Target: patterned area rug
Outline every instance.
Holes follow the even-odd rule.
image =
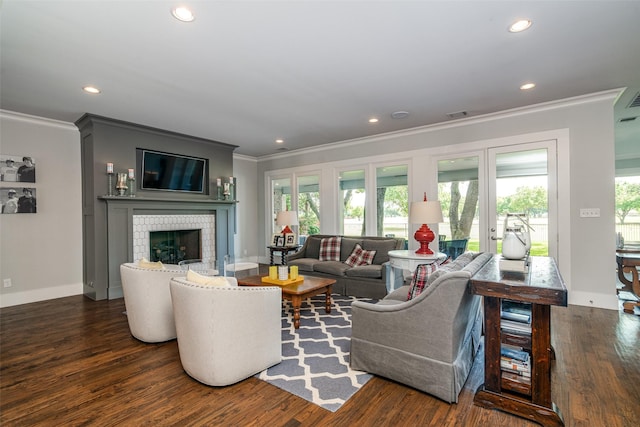
[[[289,301],[283,302],[282,323],[282,362],[256,375],[256,377],[333,412],[337,410],[373,376],[364,372],[351,370],[349,366],[351,327],[351,303],[359,298],[337,295],[332,296],[333,306],[330,314],[325,313],[324,294],[302,301],[300,327],[297,331],[293,326],[293,310]]]

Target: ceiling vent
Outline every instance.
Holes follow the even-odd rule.
[[[449,113],[446,114],[448,118],[455,119],[466,117],[468,115],[467,111],[461,111],[457,112]]]
[[[633,116],[635,117],[629,117],[623,118],[619,120],[620,123],[624,123],[631,122],[636,120],[638,116]]]
[[[640,107],[640,92],[638,92],[633,98],[627,108],[629,108]]]

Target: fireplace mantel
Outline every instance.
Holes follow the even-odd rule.
[[[98,199],[106,203],[106,260],[106,278],[100,282],[106,284],[106,289],[96,289],[97,281],[85,284],[85,294],[93,299],[111,299],[123,297],[119,268],[121,264],[133,261],[133,215],[215,214],[215,250],[218,258],[234,253],[235,215],[235,201],[203,200],[184,200],[143,197],[99,196]],[[100,275],[96,271],[96,280]]]

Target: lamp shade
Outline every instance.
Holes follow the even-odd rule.
[[[280,226],[295,225],[299,225],[297,211],[281,211],[277,213],[276,220],[276,225]]]
[[[440,201],[421,201],[419,202],[412,202],[410,209],[410,222],[416,224],[430,224],[443,222],[443,215]]]

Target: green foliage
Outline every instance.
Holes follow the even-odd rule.
[[[408,188],[405,184],[401,186],[386,187],[384,199],[384,217],[395,217],[397,216],[404,217],[408,216]]]
[[[640,184],[625,182],[617,182],[615,185],[615,198],[616,204],[615,208],[616,216],[621,224],[623,224],[627,215],[633,210],[640,212]]]
[[[498,198],[497,203],[497,215],[504,215],[509,212],[520,212],[525,213],[530,217],[540,216],[548,212],[547,196],[547,192],[545,188],[540,186],[534,187],[528,187],[518,187],[515,194],[505,197]]]

